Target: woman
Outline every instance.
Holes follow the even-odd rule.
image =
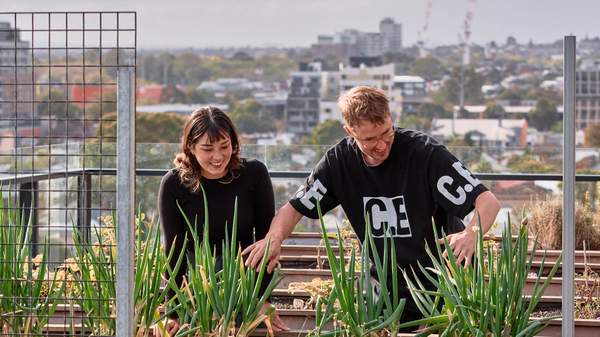
[[[198,232],[202,233],[202,223],[204,219],[203,189],[207,196],[209,225],[209,238],[219,256],[226,233],[232,233],[231,227],[236,197],[238,203],[238,243],[244,248],[265,237],[274,214],[274,197],[271,182],[265,165],[258,161],[240,157],[240,145],[236,131],[230,118],[220,109],[213,107],[203,107],[193,112],[184,125],[182,138],[181,151],[174,160],[175,168],[169,171],[162,179],[158,197],[160,221],[163,228],[165,243],[165,251],[169,252],[174,243],[176,253],[183,249],[183,239],[187,230],[187,225],[178,204],[191,222],[197,219]],[[172,336],[179,328],[179,323],[175,316],[167,320],[167,330]],[[275,313],[272,322],[276,331],[288,329]],[[177,283],[181,285],[183,276],[187,271],[187,265],[183,263],[177,275]],[[263,280],[263,290],[270,281],[269,276]],[[175,258],[170,262],[173,268],[176,263]],[[229,228],[226,232],[225,224],[229,224]]]

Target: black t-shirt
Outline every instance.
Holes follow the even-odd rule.
[[[399,268],[405,268],[411,265],[418,271],[417,261],[426,266],[432,265],[430,259],[426,253],[425,242],[434,247],[432,220],[447,231],[456,225],[447,222],[466,216],[473,208],[476,197],[487,189],[442,145],[432,138],[418,131],[396,128],[394,141],[388,158],[378,166],[371,167],[366,164],[359,148],[352,138],[347,137],[328,150],[307,179],[289,202],[299,213],[311,218],[318,218],[316,203],[318,199],[323,213],[341,205],[359,239],[363,242],[365,234],[365,218],[368,214],[372,234],[381,256],[383,252],[383,237],[394,238]]]
[[[264,237],[268,231],[275,210],[273,189],[267,168],[260,161],[241,158],[241,168],[235,172],[236,178],[229,182],[227,178],[217,180],[203,179],[202,185],[206,194],[208,206],[209,239],[215,248],[219,257],[226,234],[225,225],[227,224],[227,232],[231,238],[234,209],[234,204],[237,197],[237,218],[238,226],[237,235],[238,243],[243,248]],[[181,251],[184,237],[188,231],[188,227],[177,205],[177,201],[187,217],[192,224],[196,224],[197,234],[202,238],[204,222],[204,205],[202,191],[195,193],[191,191],[181,183],[178,169],[172,169],[162,178],[158,198],[159,213],[164,236],[165,250],[168,254],[174,241],[176,255],[171,262],[171,267],[176,266],[177,254]],[[177,276],[177,283],[181,285],[182,277],[187,271],[187,264],[183,263]],[[270,281],[270,275],[265,275],[262,286],[263,290]],[[192,253],[193,245],[188,243],[187,247],[187,255]],[[193,238],[188,232],[188,242]]]

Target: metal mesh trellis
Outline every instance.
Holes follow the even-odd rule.
[[[115,280],[116,246],[113,214],[116,209],[116,168],[117,70],[128,68],[135,69],[136,49],[136,12],[1,12],[0,17],[0,180],[2,184],[0,215],[0,329],[2,336],[67,335],[115,335]]]

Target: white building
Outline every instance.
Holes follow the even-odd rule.
[[[469,139],[476,145],[495,147],[521,147],[527,145],[528,124],[525,119],[506,120],[490,119],[457,119],[453,121],[452,119],[433,119],[431,135],[442,141],[447,141],[456,135],[462,138]],[[454,122],[454,133],[452,125]]]
[[[346,91],[356,86],[369,86],[384,90],[390,97],[394,82],[394,63],[384,65],[375,67],[367,67],[363,65],[359,67],[345,67],[340,70],[340,91]]]
[[[221,78],[214,81],[205,81],[200,84],[197,89],[206,91],[214,93],[223,93],[232,92],[249,91],[260,90],[264,87],[261,82],[251,81],[245,78]]]
[[[323,122],[327,120],[337,120],[343,123],[343,119],[342,115],[341,110],[338,105],[337,101],[321,101],[320,104],[319,123]]]

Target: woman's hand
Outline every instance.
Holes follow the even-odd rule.
[[[152,330],[153,328],[153,333],[155,337],[170,337],[175,335],[178,331],[180,327],[178,319],[173,318],[169,318],[165,321],[162,321],[153,325]]]

